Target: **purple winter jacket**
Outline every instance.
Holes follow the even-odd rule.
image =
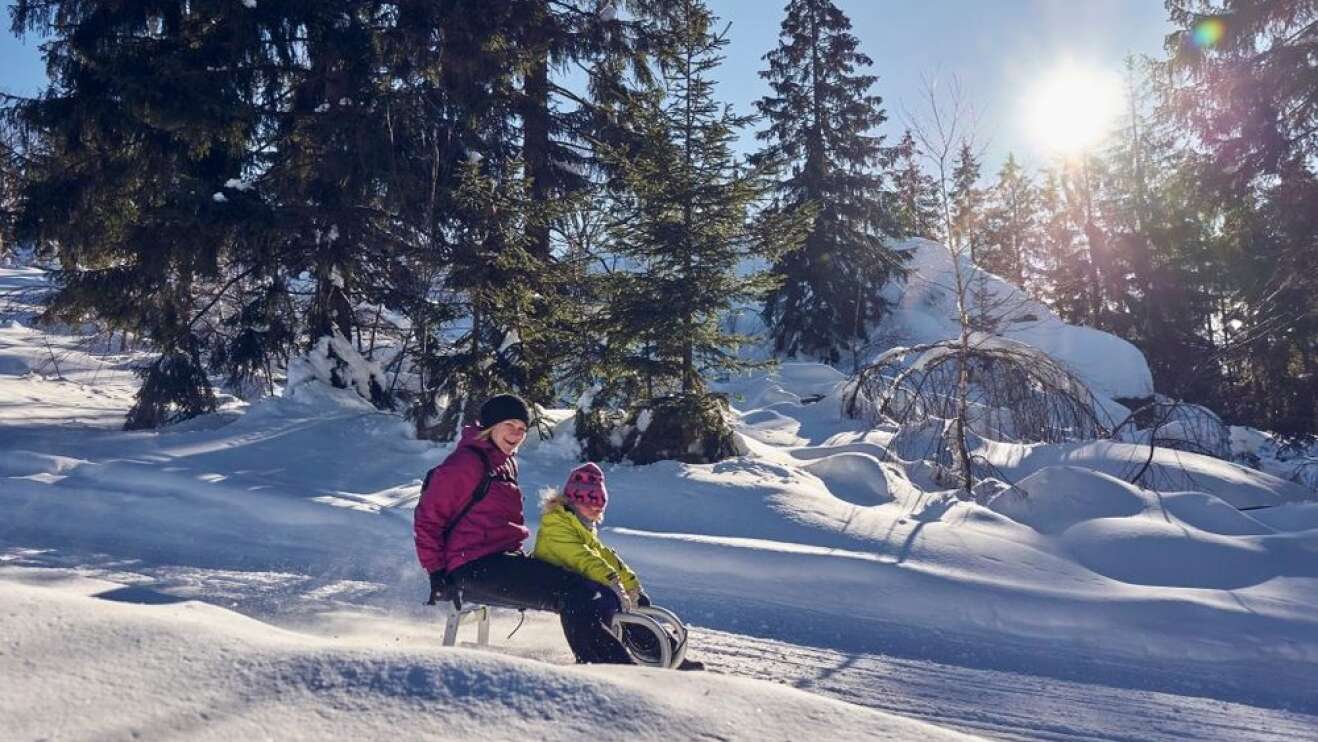
[[[414,532],[417,555],[422,566],[429,572],[439,569],[451,572],[467,562],[496,553],[517,550],[529,535],[524,518],[521,492],[516,482],[517,467],[515,458],[504,453],[489,439],[478,439],[479,428],[468,426],[463,429],[459,445],[431,475],[428,488],[423,492],[414,512]],[[487,495],[467,513],[453,530],[445,544],[443,533],[451,518],[464,508],[481,482],[484,465],[475,447],[487,455],[494,476]]]

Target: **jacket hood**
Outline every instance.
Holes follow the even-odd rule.
[[[598,522],[588,521],[575,511],[564,499],[561,493],[552,492],[549,496],[542,500],[542,517],[547,516],[565,517],[577,520],[588,530],[595,531],[604,520],[603,515]]]

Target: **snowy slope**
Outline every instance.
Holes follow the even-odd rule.
[[[220,607],[95,580],[67,580],[52,587],[48,576],[7,569],[0,588],[6,610],[0,617],[7,650],[0,657],[0,674],[9,686],[0,698],[0,716],[7,739],[66,738],[230,739],[251,735],[279,739],[557,739],[606,738],[685,739],[734,736],[759,739],[800,739],[821,733],[835,738],[956,739],[965,737],[936,727],[765,682],[713,675],[694,677],[641,669],[563,667],[494,653],[402,649],[377,641],[332,639],[277,629]]]
[[[640,573],[650,592],[693,624],[693,655],[729,675],[773,679],[850,702],[992,737],[1035,739],[1296,739],[1318,735],[1318,525],[1318,507],[1300,487],[1212,459],[1189,458],[1190,485],[1153,493],[1120,481],[1128,444],[993,447],[982,452],[1021,486],[983,505],[954,501],[930,482],[926,466],[890,455],[891,430],[867,430],[839,415],[840,373],[816,364],[786,364],[780,371],[728,385],[750,455],[710,466],[609,467],[611,502],[605,535]],[[509,737],[546,737],[551,726],[611,738],[637,715],[656,736],[687,738],[704,729],[729,738],[931,738],[928,729],[729,678],[562,666],[571,661],[552,616],[538,615],[509,640],[515,617],[497,620],[494,653],[440,649],[435,612],[418,604],[425,587],[411,547],[410,518],[420,476],[446,449],[411,439],[406,425],[346,392],[314,385],[157,432],[126,433],[116,429],[136,384],[123,359],[84,353],[77,336],[34,332],[25,327],[0,328],[0,556],[1,683],[0,719],[23,718],[22,738],[71,730],[64,737],[125,736],[134,728],[193,737],[268,727],[270,736],[314,736],[328,718],[368,739],[390,731],[436,736],[470,702],[485,730],[508,724]],[[538,489],[557,485],[573,463],[570,439],[529,442],[520,459],[530,515]],[[130,710],[114,687],[128,665],[127,686],[159,694],[172,713]],[[86,699],[89,715],[62,715],[37,701],[54,692]],[[64,362],[62,382],[39,361],[48,344]],[[0,286],[34,279],[0,272]],[[228,712],[205,719],[207,698]],[[617,703],[576,705],[576,694]],[[704,691],[733,703],[702,703]]]

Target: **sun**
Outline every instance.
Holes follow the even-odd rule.
[[[1124,103],[1124,95],[1120,79],[1114,74],[1070,64],[1065,64],[1056,68],[1034,87],[1027,100],[1026,120],[1031,131],[1047,149],[1064,156],[1074,156],[1097,144],[1110,130]]]

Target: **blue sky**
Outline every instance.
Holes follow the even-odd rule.
[[[884,130],[893,142],[900,136],[907,113],[921,110],[923,91],[922,75],[958,76],[966,97],[979,113],[981,139],[987,140],[985,177],[992,175],[1010,150],[1031,167],[1045,164],[1050,156],[1026,121],[1027,98],[1031,89],[1068,59],[1077,65],[1119,74],[1127,53],[1162,56],[1163,38],[1172,31],[1161,0],[835,0],[850,19],[862,50],[875,61],[872,72],[880,77],[873,91],[882,97],[890,120]],[[760,57],[775,45],[786,0],[714,0],[711,7],[732,25],[720,93],[741,111],[749,111],[754,100],[770,91],[757,72],[766,66]]]
[[[1118,73],[1126,53],[1161,55],[1164,36],[1171,31],[1161,0],[838,0],[838,4],[851,19],[862,50],[875,60],[873,72],[881,77],[873,90],[883,98],[890,120],[884,132],[896,140],[908,112],[919,110],[923,75],[958,76],[968,99],[979,112],[981,138],[987,141],[985,176],[990,176],[1010,150],[1031,167],[1044,164],[1049,156],[1030,129],[1024,109],[1029,91],[1051,70],[1071,59],[1075,64]],[[711,0],[715,12],[732,23],[727,58],[720,75],[720,95],[743,113],[752,111],[753,101],[769,91],[757,73],[765,66],[761,56],[775,45],[786,0]],[[31,95],[41,87],[45,76],[35,40],[21,41],[6,32],[0,35],[0,91]]]

